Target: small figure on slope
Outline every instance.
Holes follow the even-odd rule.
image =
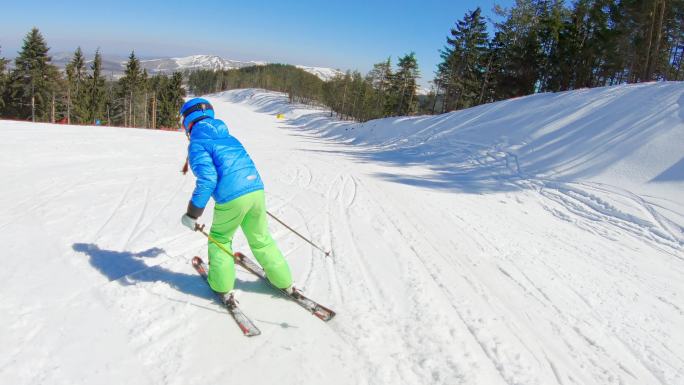
[[[290,268],[268,230],[267,217],[263,183],[254,163],[241,143],[231,135],[223,120],[215,119],[213,107],[206,99],[194,98],[185,103],[180,110],[183,126],[189,138],[188,157],[190,168],[197,179],[195,188],[186,213],[182,216],[181,223],[194,231],[197,230],[196,221],[202,214],[211,196],[215,201],[214,215],[210,233],[211,237],[232,253],[232,239],[238,227],[242,228],[254,256],[263,268],[269,281],[278,288],[291,292],[292,280]],[[234,258],[210,241],[208,247],[209,262],[208,283],[215,292],[224,294],[224,298],[229,298],[234,287],[235,275]]]

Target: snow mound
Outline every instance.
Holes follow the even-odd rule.
[[[286,95],[254,90],[231,91],[221,96],[232,102],[246,103],[258,107],[258,111],[282,113],[289,117],[291,125],[310,134],[354,145],[361,160],[396,165],[422,165],[430,169],[430,173],[417,175],[398,171],[381,175],[385,179],[408,184],[471,192],[478,192],[534,186],[545,193],[563,195],[557,199],[577,200],[576,188],[582,189],[585,198],[576,203],[598,215],[615,215],[637,224],[641,223],[680,249],[684,244],[684,154],[684,82],[665,82],[578,90],[569,92],[540,94],[493,103],[441,115],[378,119],[364,123],[340,122],[329,118],[329,113],[287,104]],[[649,218],[643,223],[623,211],[635,210]],[[613,207],[601,198],[608,193],[618,200]]]

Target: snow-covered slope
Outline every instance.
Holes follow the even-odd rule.
[[[655,225],[650,229],[681,246],[684,240],[676,223],[684,223],[684,217],[679,216],[684,200],[681,192],[684,187],[684,128],[684,85],[680,83],[660,83],[601,88],[554,94],[542,94],[490,104],[442,115],[380,119],[361,124],[331,121],[327,112],[313,113],[305,108],[299,110],[283,103],[284,96],[246,91],[231,96],[233,100],[280,106],[277,110],[295,120],[299,128],[322,137],[347,142],[363,149],[361,159],[391,165],[421,165],[431,169],[427,175],[414,175],[397,171],[381,176],[385,179],[435,188],[473,192],[515,189],[534,184],[546,195],[550,189],[561,189],[564,193],[577,194],[573,188],[589,189],[596,194],[584,198],[600,200],[603,193],[621,193],[626,201],[642,207],[646,216],[655,215]],[[630,217],[616,206],[604,207],[614,215]],[[609,202],[596,202],[594,209]]]
[[[215,55],[192,55],[181,57],[144,59],[140,60],[141,67],[147,70],[150,74],[163,73],[169,74],[175,71],[214,70],[219,70],[234,69],[251,66],[268,64],[267,62],[261,61],[241,61],[228,59]],[[108,76],[112,76],[115,78],[122,77],[128,57],[112,56],[108,55],[103,57],[103,73]],[[332,79],[335,75],[344,74],[340,70],[324,67],[316,67],[297,65],[295,66],[316,76],[325,81]],[[71,59],[74,53],[64,53],[60,52],[52,55],[52,62],[60,68],[64,69]],[[88,59],[85,63],[89,66],[93,59]]]
[[[220,70],[240,68],[249,66],[269,64],[267,62],[257,61],[239,61],[227,59],[214,55],[194,55],[185,57],[160,59],[141,60],[141,66],[152,73],[169,73],[174,71],[195,70]],[[335,69],[323,67],[315,67],[296,65],[296,67],[317,76],[324,81],[330,80],[335,76],[343,73]]]
[[[325,81],[328,81],[337,76],[345,74],[342,71],[335,69],[323,67],[311,67],[307,66],[297,65],[296,67],[301,69],[314,75]]]
[[[247,61],[249,62],[232,60],[213,55],[192,55],[192,56],[173,58],[163,58],[157,59],[141,60],[141,66],[152,73],[168,73],[176,71],[192,70],[219,70],[232,69],[266,64],[262,62]]]
[[[0,269],[0,383],[43,384],[141,383],[196,384],[216,383],[295,384],[681,384],[684,380],[684,235],[684,167],[684,84],[660,83],[531,96],[438,116],[383,119],[362,124],[330,120],[328,112],[286,104],[286,95],[255,90],[238,90],[209,96],[216,110],[251,153],[266,183],[268,204],[272,212],[309,237],[334,251],[329,259],[274,222],[271,228],[291,265],[298,286],[339,312],[327,325],[277,295],[244,271],[238,271],[237,295],[243,310],[253,318],[264,334],[251,339],[243,337],[189,265],[192,254],[206,255],[205,239],[178,225],[195,181],[178,173],[185,156],[185,139],[180,133],[99,127],[73,127],[0,121],[0,235],[6,262]],[[247,251],[246,241],[239,233],[234,248]],[[210,222],[209,212],[200,221]]]
[[[104,76],[117,78],[123,75],[124,68],[127,57],[118,55],[103,55],[102,60],[102,72]],[[51,63],[62,70],[64,70],[73,57],[73,52],[58,52],[51,55]],[[86,60],[85,62],[87,70],[89,71],[93,61],[93,55],[86,55]],[[15,61],[11,61],[8,66],[12,67]]]

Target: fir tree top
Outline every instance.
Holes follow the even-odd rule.
[[[5,70],[5,67],[8,61],[8,60],[0,56],[0,76],[2,76]],[[0,48],[0,52],[1,54],[1,50]]]
[[[102,61],[102,57],[99,48],[95,51],[95,56],[93,61],[91,65],[91,70],[93,71],[93,75],[94,79],[99,77],[101,73]]]
[[[48,54],[49,48],[44,38],[37,28],[34,27],[27,35],[24,39],[22,48],[15,60],[15,66],[16,70],[25,73],[33,73],[43,71],[46,67],[50,65],[51,58]]]
[[[134,84],[138,80],[141,75],[141,67],[139,61],[135,55],[134,51],[132,51],[126,64],[125,73],[125,77]]]
[[[82,51],[79,46],[74,53],[70,62],[66,65],[65,69],[68,82],[75,82],[76,86],[76,89],[78,89],[80,84],[84,79],[85,75],[85,59]]]
[[[417,60],[414,52],[411,52],[400,58],[397,64],[398,66],[397,75],[403,76],[408,78],[414,80],[420,76]]]

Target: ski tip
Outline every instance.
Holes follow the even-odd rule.
[[[250,327],[242,323],[239,323],[238,325],[243,333],[245,337],[250,337],[257,336],[261,334],[261,331],[255,326]]]
[[[335,317],[336,313],[332,311],[328,311],[324,312],[314,312],[313,314],[320,319],[325,322],[327,322],[331,320]]]
[[[192,259],[191,264],[192,262],[193,266],[198,266],[203,262],[202,259],[198,256],[194,256]]]
[[[244,331],[244,335],[247,337],[252,337],[260,335],[262,333],[258,330],[247,330],[249,331]]]

